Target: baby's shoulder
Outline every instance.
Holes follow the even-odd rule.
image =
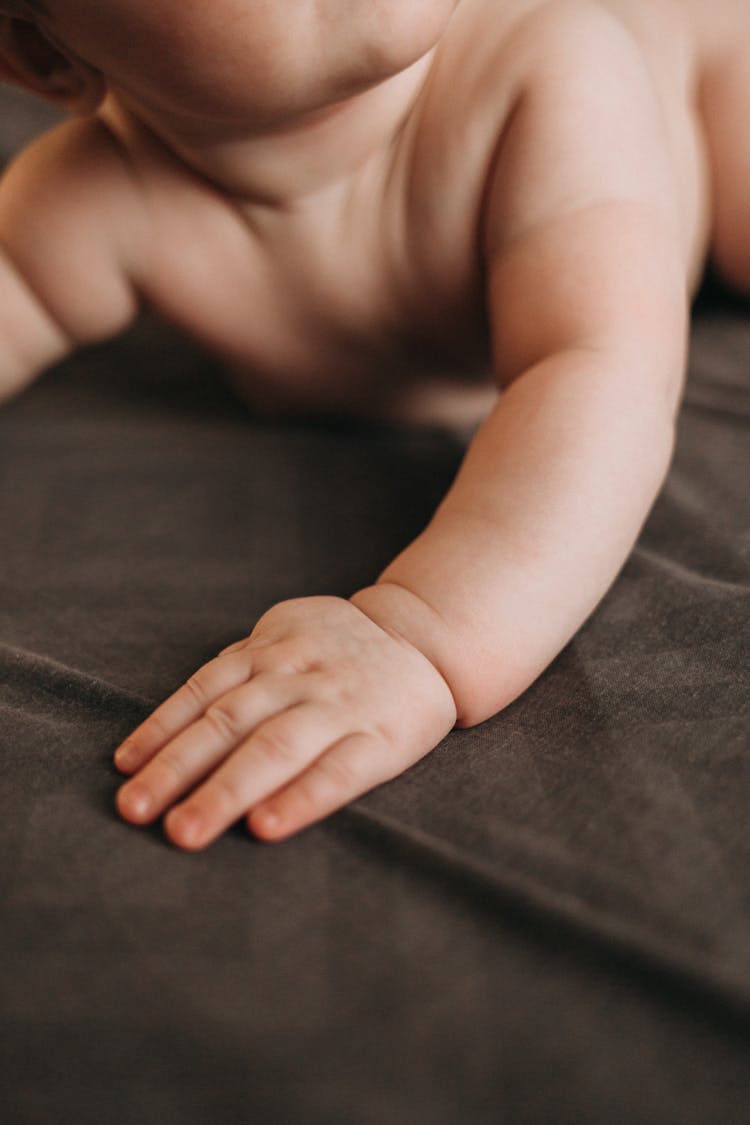
[[[519,88],[550,77],[552,66],[558,79],[582,66],[599,68],[603,52],[617,40],[628,39],[635,45],[636,20],[627,19],[627,3],[602,0],[505,0],[462,0],[436,55],[430,83],[436,101],[441,101],[447,115],[466,109],[462,99],[471,98],[476,111],[485,103],[493,107],[510,103]],[[633,0],[630,7],[639,7]]]
[[[567,87],[589,81],[595,87],[606,73],[608,54],[636,48],[631,33],[608,5],[593,0],[461,0],[448,31],[437,50],[421,104],[417,105],[413,149],[415,166],[411,169],[426,195],[454,184],[456,197],[481,195],[488,173],[503,150],[502,142],[521,97],[547,89],[563,99]]]
[[[131,178],[125,153],[112,132],[98,117],[68,119],[37,137],[12,160],[2,179],[4,196],[18,196],[18,204],[24,203],[31,209],[42,204],[46,210],[56,200],[61,207],[78,206],[89,208],[96,203],[104,203],[112,196],[128,190]]]
[[[0,180],[0,235],[4,245],[30,268],[37,259],[43,259],[49,271],[54,271],[73,254],[95,266],[106,259],[129,260],[145,245],[143,215],[138,184],[123,147],[104,122],[93,117],[67,120],[37,138],[14,158]]]

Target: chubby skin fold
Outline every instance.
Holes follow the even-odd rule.
[[[462,402],[484,403],[484,417],[454,483],[425,530],[369,586],[348,598],[299,598],[269,608],[251,633],[201,668],[117,749],[116,764],[129,778],[117,795],[118,810],[133,825],[163,819],[169,839],[186,850],[203,848],[240,818],[263,840],[281,840],[410,767],[458,725],[478,724],[510,703],[542,672],[595,608],[625,560],[667,471],[684,369],[690,295],[708,251],[733,284],[750,283],[750,221],[744,207],[750,173],[750,147],[728,124],[750,111],[745,59],[750,27],[745,0],[689,0],[292,0],[282,5],[265,0],[48,0],[43,6],[0,0],[0,66],[5,79],[25,85],[77,115],[17,158],[0,184],[0,394],[9,397],[73,348],[120,332],[146,302],[224,358],[235,384],[258,409],[463,421]]]

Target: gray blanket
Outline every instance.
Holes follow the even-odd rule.
[[[204,358],[153,325],[76,358],[0,412],[0,1105],[8,1125],[99,1124],[344,1123],[368,1125],[747,1123],[750,1098],[750,911],[748,647],[750,612],[750,314],[715,296],[696,312],[691,366],[673,470],[635,550],[605,601],[561,656],[522,699],[478,728],[455,733],[412,771],[284,845],[262,846],[238,827],[202,855],[183,855],[165,843],[160,829],[130,829],[114,814],[113,748],[135,723],[217,649],[247,632],[263,609],[285,596],[350,592],[364,583],[422,526],[460,463],[461,441],[436,429],[259,424],[233,399]],[[24,100],[2,95],[0,146],[5,155],[38,120]]]

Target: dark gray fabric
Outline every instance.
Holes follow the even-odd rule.
[[[197,1125],[230,1122],[492,1123],[747,1122],[750,1093],[750,910],[748,648],[750,553],[750,315],[724,302],[699,310],[674,468],[635,551],[603,604],[558,660],[520,701],[479,728],[453,734],[417,768],[285,845],[258,845],[239,827],[201,856],[180,855],[154,830],[129,829],[113,813],[115,745],[148,710],[217,649],[244,634],[263,610],[283,596],[354,591],[421,527],[457,467],[463,448],[455,437],[426,429],[258,424],[235,402],[206,361],[149,324],[121,342],[80,356],[0,412],[0,967],[0,1101],[5,1122]]]

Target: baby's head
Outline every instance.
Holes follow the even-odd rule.
[[[154,116],[200,117],[205,121],[268,128],[344,99],[394,75],[422,57],[437,44],[459,0],[0,0],[0,77],[22,84],[73,112],[92,112],[108,89]]]

